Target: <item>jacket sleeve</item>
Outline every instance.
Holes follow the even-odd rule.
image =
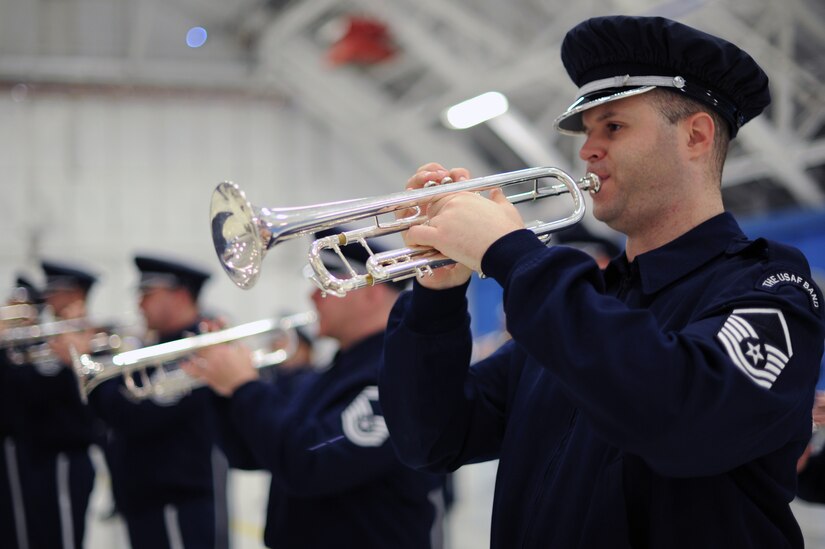
[[[233,417],[232,399],[213,393],[212,397],[215,413],[218,443],[233,468],[248,470],[266,469],[266,464],[259,461],[259,456],[266,451],[255,452],[244,435],[244,429],[236,428],[236,421]],[[283,375],[279,372],[275,380],[271,382],[272,389],[269,396],[274,401],[282,402],[291,397],[296,391],[301,381],[305,381],[314,374],[308,370],[299,370]],[[243,417],[239,417],[237,421],[245,421]],[[257,437],[252,437],[253,445]]]
[[[21,365],[9,365],[7,374],[18,402],[23,402],[35,407],[40,406],[43,401],[49,401],[57,399],[80,401],[80,394],[76,378],[71,366],[61,365],[50,375],[41,374],[35,365],[29,363]]]
[[[306,497],[313,497],[339,493],[362,484],[369,479],[380,477],[399,464],[389,441],[377,401],[377,387],[365,384],[342,390],[335,406],[331,406],[317,414],[301,414],[274,385],[261,381],[251,381],[240,387],[232,396],[229,411],[233,425],[257,463],[272,474],[272,479],[290,493]],[[351,421],[367,421],[360,431]]]
[[[618,447],[643,457],[654,470],[673,477],[718,474],[792,444],[801,450],[810,431],[810,414],[817,363],[822,352],[823,330],[821,315],[813,311],[807,294],[791,284],[770,293],[754,290],[754,283],[764,265],[747,266],[732,280],[720,281],[711,305],[700,309],[685,327],[675,331],[663,330],[651,310],[630,308],[619,300],[604,293],[603,280],[594,262],[584,253],[565,247],[546,248],[525,230],[504,237],[489,249],[483,261],[484,271],[502,283],[508,330],[526,353],[556,376],[573,402],[580,407],[606,439]],[[778,358],[781,371],[772,381],[762,383],[744,371],[748,358],[737,360],[721,334],[745,312],[772,320],[771,334],[786,339],[786,356]]]
[[[412,467],[436,472],[451,471],[468,462],[489,460],[497,457],[505,423],[509,366],[518,367],[512,347],[508,345],[470,368],[472,341],[464,287],[440,291],[429,290],[415,283],[413,291],[402,294],[391,313],[385,340],[385,359],[379,378],[382,405],[393,442],[402,461]]]
[[[155,437],[159,435],[173,435],[183,429],[187,429],[193,419],[203,415],[204,410],[208,410],[207,401],[210,397],[211,390],[205,387],[199,388],[176,401],[162,404],[148,400],[138,401],[129,395],[120,379],[113,379],[104,382],[89,394],[89,403],[95,413],[104,423],[133,437]]]

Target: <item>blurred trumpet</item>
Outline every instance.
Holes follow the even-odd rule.
[[[11,327],[4,330],[0,334],[0,348],[4,348],[27,345],[43,341],[49,338],[68,333],[83,331],[92,327],[87,319],[83,318],[73,319],[58,320],[37,324]]]
[[[31,364],[45,369],[45,371],[58,369],[63,361],[54,352],[50,342],[61,336],[73,333],[88,331],[86,338],[88,352],[90,356],[113,353],[124,349],[135,348],[137,339],[132,333],[134,331],[131,325],[123,325],[93,326],[86,318],[53,321],[35,325],[8,328],[0,332],[0,352],[5,352],[12,364],[18,365]]]
[[[254,351],[252,364],[257,368],[272,366],[283,362],[293,355],[297,347],[296,329],[316,322],[317,316],[313,311],[283,317],[254,321],[223,330],[201,334],[160,344],[115,354],[105,360],[98,360],[87,354],[73,356],[73,365],[78,381],[81,398],[86,401],[90,392],[106,381],[122,376],[127,390],[135,400],[156,399],[170,399],[183,396],[195,389],[207,385],[204,381],[191,377],[178,367],[167,371],[167,367],[190,357],[200,349],[265,334],[273,334],[284,341],[283,345],[272,351]]]
[[[32,321],[36,320],[38,316],[38,310],[34,305],[24,304],[15,304],[0,306],[0,322],[4,326],[7,324],[13,324]]]
[[[90,343],[93,354],[120,348],[121,334],[124,330],[132,331],[131,324],[107,324],[102,326],[85,318],[73,318],[44,322],[39,324],[10,326],[0,331],[0,349],[19,347],[23,347],[45,342],[51,338],[57,337],[65,334],[87,331],[93,332]],[[14,323],[32,318],[29,311],[20,310],[20,316],[8,321]],[[25,304],[23,307],[34,308]],[[19,314],[15,312],[9,314]]]

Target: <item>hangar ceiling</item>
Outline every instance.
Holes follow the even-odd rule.
[[[767,115],[752,121],[739,135],[725,171],[724,190],[727,207],[738,213],[758,214],[786,208],[825,208],[825,4],[819,0],[678,0],[655,2],[644,0],[509,0],[141,0],[0,0],[0,84],[12,94],[56,86],[197,90],[271,96],[295,104],[325,123],[378,173],[405,174],[425,160],[458,161],[481,174],[533,165],[555,165],[575,172],[577,140],[555,135],[551,122],[569,103],[575,90],[563,70],[557,51],[565,31],[583,18],[610,13],[665,15],[727,38],[748,50],[769,73],[774,101]],[[491,89],[506,94],[512,108],[506,116],[465,131],[447,130],[441,122],[441,113],[448,106]],[[209,38],[201,48],[187,48],[183,38],[194,25],[206,28]],[[388,179],[386,192],[397,190],[398,184]]]

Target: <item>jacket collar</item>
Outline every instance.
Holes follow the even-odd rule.
[[[642,289],[645,294],[652,294],[681,278],[723,253],[735,253],[747,247],[750,243],[731,214],[726,212],[708,220],[668,243],[658,248],[637,256],[633,264],[629,264],[624,254],[614,259],[608,267],[605,275],[608,279],[634,270],[638,271]]]

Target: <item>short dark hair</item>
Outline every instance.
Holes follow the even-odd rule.
[[[727,155],[731,136],[729,125],[719,113],[704,104],[687,96],[682,95],[677,91],[672,91],[668,89],[657,88],[645,94],[652,100],[655,107],[670,123],[674,124],[698,112],[704,112],[711,116],[715,126],[713,152],[713,163],[712,170],[721,178],[722,172]]]

